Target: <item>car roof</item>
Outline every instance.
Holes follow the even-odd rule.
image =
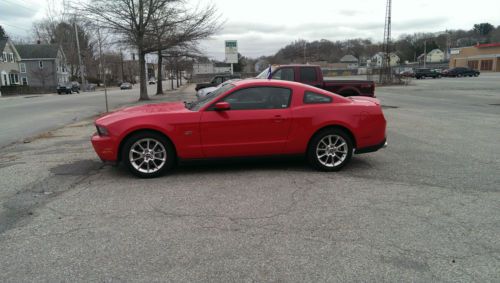
[[[290,81],[281,80],[269,79],[243,79],[245,80],[241,80],[233,82],[232,83],[233,85],[238,86],[253,86],[251,85],[260,86],[271,86],[292,87],[306,87],[308,86],[301,83]]]
[[[242,80],[231,83],[237,87],[244,87],[261,86],[280,87],[291,88],[298,87],[303,89],[309,91],[315,92],[320,94],[335,95],[339,95],[326,90],[322,89],[309,85],[297,82],[281,80],[267,79],[244,79]]]

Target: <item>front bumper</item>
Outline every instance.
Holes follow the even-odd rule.
[[[363,154],[368,153],[375,152],[383,148],[386,148],[388,145],[387,139],[384,139],[381,143],[373,146],[366,147],[364,148],[356,149],[354,153],[357,154]]]
[[[105,162],[116,162],[118,158],[117,157],[117,151],[116,142],[112,137],[106,136],[100,136],[96,133],[91,137],[91,141],[94,148],[94,149],[101,160]]]

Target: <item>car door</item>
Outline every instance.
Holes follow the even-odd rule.
[[[214,104],[203,112],[200,120],[201,140],[204,154],[206,158],[223,157],[256,156],[281,154],[286,144],[291,123],[291,113],[290,109],[292,94],[292,90],[287,88],[258,86],[236,90],[219,101],[229,102],[230,110],[219,111],[215,110]]]

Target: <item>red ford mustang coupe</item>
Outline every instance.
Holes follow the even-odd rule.
[[[376,151],[386,145],[386,122],[379,102],[376,98],[362,97],[344,97],[307,85],[286,81],[253,79],[240,81],[220,87],[201,100],[190,103],[177,102],[147,105],[127,108],[104,116],[95,121],[97,132],[92,138],[92,143],[99,157],[105,162],[122,162],[135,174],[140,177],[156,177],[172,169],[181,160],[239,157],[252,157],[278,155],[305,155],[312,166],[322,171],[337,171],[349,162],[353,153],[358,154]]]

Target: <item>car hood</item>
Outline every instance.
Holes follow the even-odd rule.
[[[179,113],[186,112],[190,110],[186,109],[183,102],[168,102],[170,103],[151,104],[129,107],[117,110],[111,113],[105,114],[96,120],[96,124],[107,125],[120,120],[131,118],[156,114]]]

